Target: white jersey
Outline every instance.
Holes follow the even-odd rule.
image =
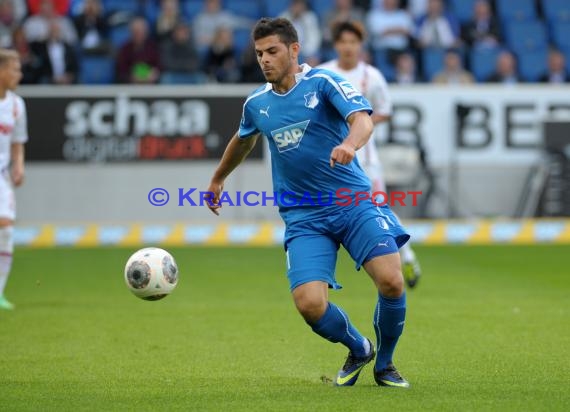
[[[338,60],[332,60],[324,63],[320,67],[330,70],[339,74],[345,78],[368,99],[376,115],[377,114],[388,116],[392,114],[392,101],[388,91],[387,83],[384,77],[378,69],[364,62],[359,62],[355,68],[347,71],[339,67]],[[382,178],[381,166],[377,151],[375,140],[373,135],[365,146],[356,152],[359,163],[372,181],[374,190],[385,190],[385,186]]]
[[[26,114],[26,110],[24,102],[22,98],[11,91],[7,91],[4,99],[0,99],[0,170],[4,170],[10,165],[11,147],[11,143],[25,143],[28,139]]]

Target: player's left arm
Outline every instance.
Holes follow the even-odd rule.
[[[356,111],[349,115],[347,119],[349,126],[349,134],[341,144],[333,148],[330,159],[330,166],[334,167],[335,163],[339,163],[345,165],[349,163],[354,159],[357,150],[364,146],[370,138],[374,127],[371,117],[367,111]]]
[[[371,116],[371,119],[374,125],[389,121],[392,116],[392,100],[388,88],[387,82],[381,72],[370,67],[366,67],[369,71],[370,83],[370,91],[368,100],[369,100],[374,111]]]
[[[24,143],[11,143],[11,160],[12,164],[11,171],[11,175],[14,186],[19,186],[23,183],[24,177]]]
[[[25,156],[24,143],[28,140],[27,127],[27,116],[25,104],[21,98],[17,96],[16,105],[16,111],[17,113],[11,140],[11,176],[14,186],[19,186],[23,183],[24,177],[24,164]]]

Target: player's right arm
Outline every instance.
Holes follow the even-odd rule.
[[[240,138],[237,132],[231,139],[226,148],[218,166],[212,178],[207,191],[213,193],[213,198],[211,202],[207,202],[209,208],[214,214],[219,215],[219,210],[221,207],[219,203],[225,180],[237,166],[243,162],[255,145],[260,133],[249,136],[250,137]]]

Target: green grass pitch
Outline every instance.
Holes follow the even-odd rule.
[[[570,356],[570,246],[416,247],[426,274],[416,290],[408,291],[408,318],[394,361],[413,388],[406,390],[375,387],[370,366],[366,367],[354,388],[334,388],[329,382],[344,361],[346,350],[314,335],[293,308],[284,274],[284,255],[281,248],[212,248],[192,247],[171,250],[181,268],[181,281],[171,297],[155,302],[142,301],[132,296],[124,285],[122,270],[133,249],[17,249],[13,273],[6,294],[18,306],[14,312],[0,312],[0,410],[105,411],[109,410],[286,411],[495,410],[500,411],[569,410]],[[331,300],[343,306],[362,333],[374,337],[371,321],[376,294],[365,272],[356,272],[347,254],[340,253],[337,274],[345,289],[331,293]]]

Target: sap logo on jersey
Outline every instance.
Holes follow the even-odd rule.
[[[288,150],[294,149],[298,147],[304,135],[310,120],[306,120],[295,124],[271,131],[271,134],[279,152],[284,152]]]
[[[348,81],[344,81],[339,83],[339,85],[347,99],[350,99],[354,97],[359,96],[362,94],[356,90],[352,84]]]

